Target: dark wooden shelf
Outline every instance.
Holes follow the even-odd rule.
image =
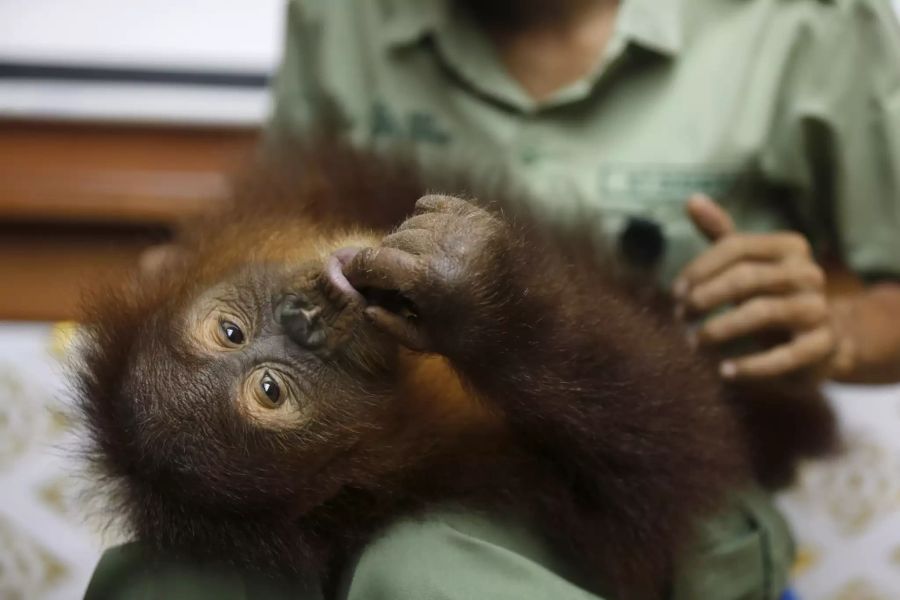
[[[259,133],[255,130],[239,129],[226,130],[93,124],[0,121],[0,220],[9,220],[126,223],[170,222],[219,198],[224,192],[228,176],[252,151]]]
[[[165,228],[196,211],[213,205],[226,194],[228,178],[253,153],[259,132],[251,129],[216,129],[102,124],[0,121],[0,319],[29,319],[50,320],[74,318],[82,290],[93,288],[106,278],[121,276],[134,267],[143,250],[165,237]]]

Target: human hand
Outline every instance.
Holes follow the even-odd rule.
[[[714,244],[684,268],[673,286],[677,314],[702,316],[725,305],[734,305],[723,312],[707,319],[691,336],[691,342],[700,347],[714,347],[741,337],[781,332],[787,335],[787,340],[757,353],[724,360],[720,365],[720,374],[725,379],[758,380],[805,373],[820,378],[828,372],[837,348],[837,336],[832,325],[828,301],[825,292],[825,273],[813,258],[809,244],[803,236],[795,232],[741,233],[737,231],[729,214],[708,197],[697,195],[688,200],[687,211],[695,226]]]

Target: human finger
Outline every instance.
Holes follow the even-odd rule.
[[[727,235],[733,233],[736,229],[733,220],[728,212],[712,199],[704,194],[693,194],[686,204],[686,210],[690,218],[699,231],[710,241],[715,241]]]
[[[823,326],[799,334],[786,344],[765,351],[740,358],[724,361],[720,366],[720,373],[724,379],[735,380],[765,379],[781,376],[824,363],[834,352],[836,340],[834,333],[829,326]]]
[[[727,236],[697,257],[684,268],[676,281],[675,290],[684,294],[691,288],[712,277],[738,261],[763,261],[782,260],[791,257],[800,257],[807,258],[811,256],[810,246],[804,237],[794,232],[779,232],[768,234],[748,234],[738,233]]]
[[[695,312],[706,312],[725,304],[734,304],[755,296],[777,294],[785,294],[804,291],[819,291],[824,288],[825,278],[824,272],[814,261],[798,260],[788,260],[775,262],[764,262],[744,261],[733,264],[717,274],[689,289],[681,300],[688,310]]]
[[[820,326],[829,317],[827,301],[823,295],[809,292],[784,296],[762,296],[751,299],[736,307],[706,321],[695,333],[697,341],[700,345],[715,345],[740,337],[775,329],[802,331]]]

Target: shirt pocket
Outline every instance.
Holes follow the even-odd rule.
[[[693,194],[702,193],[714,199],[730,212],[737,222],[752,229],[769,227],[771,218],[764,215],[765,224],[761,226],[759,213],[770,210],[759,200],[765,195],[763,182],[749,169],[738,166],[625,164],[603,164],[598,169],[598,208],[603,213],[604,235],[612,244],[616,244],[633,219],[639,218],[658,224],[665,241],[665,250],[660,259],[656,272],[661,284],[668,285],[687,264],[710,244],[697,230],[685,213],[685,204]]]
[[[753,529],[704,551],[693,560],[686,575],[679,577],[675,585],[672,600],[768,600],[766,593],[766,573],[763,537],[760,531]]]
[[[703,523],[693,552],[688,553],[674,583],[671,600],[778,600],[788,584],[787,578],[794,556],[794,545],[788,526],[774,505],[769,495],[755,487],[739,494],[728,510]]]
[[[696,193],[702,193],[721,201],[734,197],[742,182],[741,173],[730,169],[706,169],[701,166],[686,166],[623,164],[605,164],[599,168],[599,207],[603,215],[605,237],[613,244],[617,244],[634,219],[652,222],[658,226],[664,240],[664,250],[656,267],[657,279],[666,287],[688,262],[706,247],[707,243],[686,216],[685,205],[690,196]]]

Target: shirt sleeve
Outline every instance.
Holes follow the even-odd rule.
[[[813,240],[843,260],[849,267],[864,277],[900,276],[900,29],[888,0],[836,0],[818,3],[816,16],[799,29],[795,39],[794,64],[787,74],[781,117],[774,120],[771,152],[763,158],[763,168],[801,189],[806,197],[800,210],[810,227]]]
[[[224,566],[203,565],[185,560],[158,556],[137,541],[109,549],[104,553],[91,578],[84,596],[85,600],[152,600],[174,598],[181,600],[250,600],[261,598],[272,600],[324,600],[317,583],[298,580],[278,579],[245,572]]]
[[[346,600],[469,600],[473,598],[489,598],[493,600],[534,600],[550,598],[557,600],[602,600],[561,576],[543,560],[521,550],[522,541],[511,542],[504,532],[499,537],[485,531],[472,531],[437,520],[407,521],[395,526],[365,549],[351,575]]]

